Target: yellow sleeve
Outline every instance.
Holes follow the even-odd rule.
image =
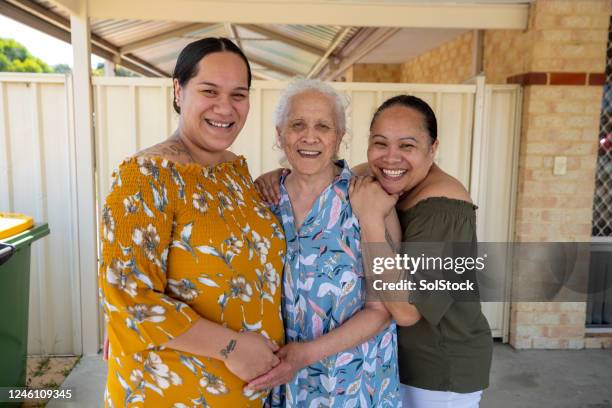
[[[98,277],[102,303],[109,326],[109,340],[113,350],[128,354],[162,345],[189,329],[199,319],[199,314],[186,304],[165,294],[166,284],[166,264],[169,248],[172,243],[173,218],[183,186],[170,173],[167,161],[156,161],[152,159],[139,158],[129,160],[121,165],[116,173],[111,191],[105,201],[101,216],[100,236],[101,246],[101,259]]]

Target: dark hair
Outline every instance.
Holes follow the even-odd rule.
[[[424,126],[431,139],[432,144],[437,138],[437,122],[435,114],[431,108],[426,102],[419,98],[411,95],[403,95],[395,96],[387,100],[380,105],[374,114],[370,126],[370,130],[371,130],[379,114],[383,112],[386,109],[397,105],[416,110],[422,114],[424,118]]]
[[[227,38],[221,37],[218,38],[210,37],[198,40],[190,43],[182,49],[177,59],[172,79],[177,79],[180,86],[183,86],[198,73],[198,64],[201,59],[210,54],[220,52],[230,52],[239,56],[246,63],[248,84],[250,88],[251,82],[251,70],[250,65],[246,57],[240,48]],[[173,97],[173,106],[175,111],[180,114],[180,108]]]

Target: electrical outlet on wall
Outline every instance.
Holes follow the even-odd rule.
[[[554,159],[553,170],[553,174],[556,175],[565,175],[567,172],[567,156],[555,156]]]

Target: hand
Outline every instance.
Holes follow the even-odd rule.
[[[258,177],[254,182],[256,189],[265,201],[270,204],[278,204],[280,197],[280,179],[282,175],[291,172],[287,169],[280,168],[263,174]]]
[[[227,353],[227,357],[224,362],[227,368],[234,374],[244,381],[247,382],[269,371],[280,363],[280,359],[273,353],[279,350],[279,346],[258,333],[252,332],[237,333],[235,347]]]
[[[246,389],[258,391],[272,388],[279,385],[288,383],[294,378],[298,371],[309,364],[308,357],[307,343],[289,343],[281,348],[276,354],[281,360],[279,364],[267,373],[256,378],[247,384]]]
[[[384,222],[384,218],[393,210],[399,197],[399,194],[389,195],[373,177],[368,176],[364,177],[352,177],[349,188],[349,198],[352,210],[362,224],[368,221],[372,221],[377,223]]]

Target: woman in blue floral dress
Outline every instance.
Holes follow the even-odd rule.
[[[397,362],[396,326],[381,303],[365,301],[365,288],[360,243],[360,228],[349,204],[348,189],[352,174],[345,161],[335,159],[345,128],[344,106],[340,97],[330,86],[311,80],[298,80],[289,86],[281,97],[275,116],[278,139],[293,170],[281,180],[281,200],[274,210],[282,221],[287,242],[283,287],[283,314],[287,344],[277,352],[282,362],[268,373],[252,381],[247,387],[256,390],[275,387],[271,397],[271,406],[306,407],[401,407]]]

